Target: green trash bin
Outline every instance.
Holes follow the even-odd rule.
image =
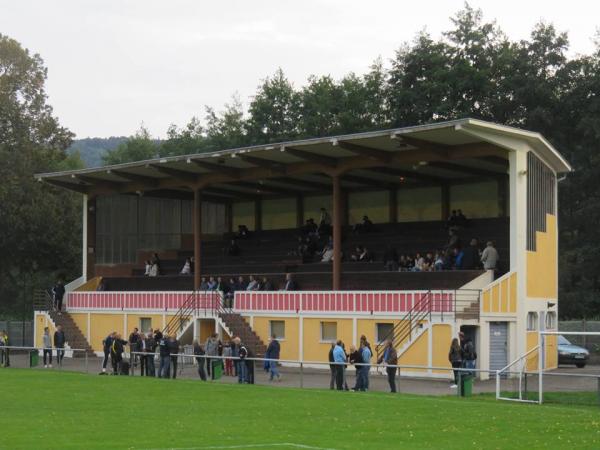
[[[211,376],[212,380],[217,380],[221,378],[223,373],[223,365],[221,360],[212,360],[211,363],[212,367],[211,368]]]
[[[31,350],[30,353],[30,367],[34,367],[38,366],[39,362],[39,352],[36,350]]]
[[[474,379],[472,375],[463,375],[461,378],[461,397],[472,397],[473,379]]]

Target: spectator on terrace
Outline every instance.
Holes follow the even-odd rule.
[[[61,325],[58,325],[54,334],[53,341],[54,339],[54,346],[57,350],[57,361],[59,366],[61,366],[64,355],[64,348],[66,341],[66,337]]]
[[[264,291],[273,291],[275,290],[272,282],[265,276],[262,279],[261,290]]]
[[[240,249],[235,239],[232,239],[228,248],[227,252],[229,256],[238,256],[240,253]]]
[[[160,378],[169,378],[170,360],[170,348],[168,340],[169,336],[166,334],[160,337],[159,346],[160,362],[158,376]]]
[[[180,272],[181,275],[190,275],[191,273],[191,258],[186,258],[184,265]]]
[[[151,276],[152,264],[150,260],[146,260],[145,263],[145,271],[144,276]]]
[[[446,246],[447,249],[452,249],[456,247],[460,247],[461,245],[460,239],[458,235],[456,230],[452,227],[449,231],[449,237],[448,242]]]
[[[448,217],[447,222],[447,227],[448,229],[452,229],[457,226],[458,216],[457,217],[457,212],[456,210],[452,210],[451,215]]]
[[[210,291],[215,291],[217,288],[217,283],[214,277],[215,276],[210,276],[207,285],[207,290]]]
[[[299,290],[298,287],[297,283],[295,282],[291,273],[287,273],[286,275],[285,282],[283,290],[286,291],[294,291]]]
[[[212,364],[213,360],[209,358],[218,356],[218,351],[220,343],[218,337],[218,333],[213,333],[207,340],[205,344],[205,348],[207,357],[206,362],[207,368],[207,372],[209,377],[211,376],[213,367],[212,368]]]
[[[176,379],[177,374],[178,360],[179,347],[179,343],[174,335],[169,337],[168,342],[169,349],[170,353],[170,367],[167,373],[168,373],[167,378],[169,378],[169,371],[172,370],[172,379]]]
[[[124,346],[127,345],[127,341],[123,340],[120,334],[117,333],[114,338],[111,345],[111,359],[113,370],[113,375],[117,375],[121,373],[122,364],[123,360],[122,355],[124,351]]]
[[[356,234],[363,233],[368,233],[373,231],[373,222],[367,217],[369,216],[364,215],[361,222],[354,225],[353,230]]]
[[[367,248],[361,245],[360,245],[355,248],[355,251],[353,255],[351,255],[351,259],[354,261],[359,262],[373,262],[373,255],[369,252]]]
[[[256,291],[260,290],[260,285],[257,279],[252,275],[250,275],[249,278],[249,282],[246,288],[247,291]]]
[[[422,257],[420,253],[416,253],[414,260],[414,264],[412,270],[412,271],[416,272],[420,272],[423,271],[424,265],[425,262],[424,257]]]
[[[249,231],[247,226],[242,224],[243,225],[238,225],[238,229],[237,236],[239,238],[247,238],[249,234]]]
[[[394,393],[396,392],[396,383],[395,378],[397,370],[397,367],[389,367],[392,366],[396,366],[398,362],[397,352],[393,346],[392,339],[387,339],[384,354],[380,358],[377,363],[379,364],[384,363],[386,367],[387,376],[391,392]]]
[[[57,310],[59,315],[61,314],[63,300],[65,292],[65,288],[62,280],[58,280],[52,290],[53,295],[54,309]]]
[[[494,245],[492,241],[488,241],[485,248],[482,253],[481,257],[481,261],[485,270],[496,270],[499,259],[499,254]]]
[[[472,270],[477,269],[480,264],[480,256],[478,248],[478,243],[476,239],[471,239],[470,245],[466,247],[463,251],[462,268],[466,270]]]
[[[449,361],[454,369],[453,371],[454,375],[454,383],[449,387],[453,388],[457,388],[459,379],[459,370],[455,369],[461,368],[462,364],[462,351],[458,339],[454,338],[452,341],[448,356]]]
[[[462,268],[464,253],[460,248],[456,247],[453,250],[453,256],[454,264],[453,269],[457,270],[461,270]]]
[[[399,267],[399,260],[398,255],[395,249],[390,245],[388,245],[385,250],[383,256],[383,260],[384,268],[389,271],[397,271]]]
[[[102,279],[98,285],[96,289],[96,291],[100,292],[102,291],[106,291],[107,287],[106,288],[106,283],[104,279]]]
[[[468,222],[468,221],[466,217],[463,213],[461,209],[458,209],[457,212],[456,221],[456,225],[460,227],[466,227]]]
[[[438,251],[435,255],[434,260],[434,270],[436,271],[440,271],[444,269],[444,263],[443,252]]]
[[[203,357],[206,353],[203,347],[198,340],[194,340],[193,352],[196,357],[196,362],[198,367],[197,371],[199,376],[202,381],[206,381],[207,379],[205,368],[205,358]]]
[[[50,335],[49,328],[45,326],[43,337],[43,358],[44,368],[48,368],[48,367],[52,368],[52,341]],[[48,363],[47,358],[50,358]]]
[[[238,291],[245,291],[247,286],[247,284],[243,276],[239,276],[237,281],[235,290]]]
[[[406,255],[401,255],[399,259],[398,266],[399,264],[399,271],[405,271],[410,270],[412,265],[410,261],[410,257]]]
[[[157,277],[159,274],[159,265],[154,262],[152,262],[150,268],[148,276],[151,277]]]
[[[231,277],[226,285],[227,289],[227,290],[222,292],[224,292],[224,306],[227,308],[232,308],[233,306],[233,302],[237,285],[234,278],[232,277]]]
[[[320,213],[320,217],[318,231],[319,234],[324,235],[330,234],[331,230],[331,218],[329,214],[325,208],[321,206]]]
[[[147,334],[145,338],[145,348],[144,350],[146,354],[144,357],[145,359],[145,366],[146,376],[155,377],[155,367],[154,360],[155,352],[157,345],[152,330],[150,330]]]
[[[269,381],[273,381],[276,377],[278,381],[281,381],[281,376],[277,368],[277,361],[280,357],[280,345],[277,339],[275,334],[272,334],[271,339],[265,354],[265,358],[272,360],[267,362],[270,376],[269,377]]]
[[[302,235],[304,236],[308,236],[309,237],[313,235],[318,235],[318,227],[313,218],[309,218],[301,228],[300,230]]]

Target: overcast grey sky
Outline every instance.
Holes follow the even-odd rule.
[[[436,37],[450,26],[449,17],[464,6],[463,0],[378,1],[374,0],[267,0],[263,1],[121,0],[0,0],[0,32],[16,39],[33,52],[41,54],[49,71],[47,86],[50,101],[61,122],[81,137],[93,136],[130,135],[144,123],[154,136],[163,138],[170,122],[182,126],[193,116],[204,116],[204,104],[220,109],[236,91],[244,103],[248,102],[260,81],[280,67],[297,86],[302,85],[310,74],[329,74],[337,78],[351,71],[363,74],[378,55],[387,62],[402,43],[410,40],[424,27]],[[469,4],[483,9],[486,19],[495,19],[511,39],[527,38],[536,21],[553,22],[558,29],[569,33],[572,53],[590,53],[594,47],[592,40],[600,23],[600,1],[564,0],[474,0]]]

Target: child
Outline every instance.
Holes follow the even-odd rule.
[[[227,359],[225,359],[225,375],[228,376],[233,376],[233,360],[231,359],[232,355],[232,352],[231,343],[229,343],[223,347],[223,354],[222,356]]]

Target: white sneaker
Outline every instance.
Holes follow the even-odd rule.
[[[454,389],[458,387],[457,384],[453,384],[449,387],[452,389]]]
[[[44,368],[48,368],[48,365],[44,365]]]
[[[52,368],[52,364],[51,365],[50,363],[49,368]]]

